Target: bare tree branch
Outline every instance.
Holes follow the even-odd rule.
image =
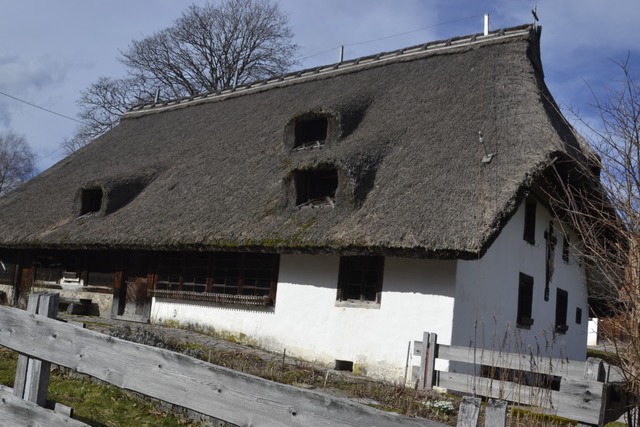
[[[587,160],[570,159],[572,175],[567,177],[566,171],[560,163],[557,167],[557,181],[561,182],[561,190],[553,199],[554,207],[559,214],[565,216],[580,235],[582,241],[581,256],[586,266],[590,284],[590,296],[612,320],[604,322],[603,334],[606,343],[615,354],[631,396],[640,397],[640,122],[640,78],[629,69],[628,60],[617,63],[624,78],[612,89],[608,89],[605,98],[598,98],[590,87],[595,98],[592,107],[597,114],[598,123],[591,124],[577,116],[578,120],[590,133],[591,154]]]
[[[16,188],[22,183],[28,180],[34,176],[36,172],[35,167],[35,155],[27,143],[24,137],[11,132],[0,133],[0,197]]]
[[[171,27],[161,30],[146,38],[132,41],[127,49],[121,52],[120,61],[126,66],[129,77],[124,79],[111,79],[103,77],[84,91],[78,102],[81,109],[80,117],[88,124],[79,128],[73,138],[65,140],[62,145],[67,153],[73,152],[116,125],[121,115],[133,106],[142,102],[150,102],[157,92],[162,99],[171,99],[211,92],[237,84],[241,84],[283,74],[296,63],[295,56],[297,46],[292,42],[293,34],[288,24],[288,17],[279,9],[278,5],[267,0],[221,0],[220,4],[208,3],[202,6],[193,5],[187,8]]]

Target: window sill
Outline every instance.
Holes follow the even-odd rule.
[[[559,334],[566,334],[566,333],[568,330],[568,325],[559,325],[555,327],[555,332]]]
[[[341,301],[336,301],[335,307],[352,308],[376,309],[380,309],[381,304],[377,302],[373,301],[349,300],[345,300]]]
[[[528,318],[522,318],[516,323],[516,327],[522,329],[531,329],[531,327],[534,323],[534,319]]]

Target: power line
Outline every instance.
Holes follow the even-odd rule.
[[[16,97],[1,91],[0,90],[0,94],[17,101],[21,102],[30,106],[44,111],[64,118],[70,120],[74,121],[81,124],[85,125],[88,124],[82,121],[51,110],[32,103]]]
[[[412,33],[417,32],[436,27],[450,24],[456,22],[475,18],[479,17],[476,15],[474,16],[464,17],[441,23],[439,23],[416,29],[381,37],[379,38],[364,41],[341,45],[345,47],[348,47],[366,44],[388,39],[393,38]],[[342,46],[337,46],[318,53],[313,54],[305,57],[300,60],[302,61],[327,53],[336,50]]]

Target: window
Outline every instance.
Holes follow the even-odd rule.
[[[101,208],[103,193],[100,187],[96,188],[82,189],[81,196],[81,203],[80,216],[91,213],[99,212]]]
[[[313,206],[328,205],[333,206],[338,185],[338,174],[336,169],[318,169],[314,170],[305,170],[296,172],[294,176],[296,195],[296,206],[300,206],[304,205]]]
[[[0,284],[13,285],[14,278],[15,274],[16,265],[0,259]]]
[[[279,256],[274,254],[221,252],[217,253],[184,253],[169,252],[160,254],[158,260],[156,288],[153,292],[155,296],[237,304],[260,305],[261,301],[272,304],[275,300],[278,276]]]
[[[342,256],[340,260],[337,301],[356,301],[380,303],[380,296],[382,288],[384,256]]]
[[[568,329],[567,320],[568,298],[568,292],[561,289],[557,289],[556,298],[555,326],[555,331],[558,333],[565,333]]]
[[[563,238],[562,255],[562,259],[565,263],[569,263],[569,254],[570,246],[569,237],[565,234]]]
[[[318,148],[323,145],[327,138],[328,119],[322,116],[320,117],[314,117],[300,120],[295,123],[294,138],[294,149]]]
[[[519,280],[518,302],[517,311],[517,318],[516,323],[518,327],[524,328],[528,328],[533,325],[534,321],[532,317],[533,289],[533,277],[520,273]]]
[[[231,294],[257,296],[268,296],[274,299],[277,281],[277,255],[253,253],[214,253],[212,276],[213,275],[212,292],[223,294]]]
[[[581,324],[582,322],[582,309],[578,307],[577,309],[576,307],[575,322],[577,324]]]
[[[524,230],[523,239],[529,243],[533,245],[535,244],[535,234],[536,212],[537,203],[536,203],[535,199],[527,198],[525,202]]]
[[[160,254],[158,264],[157,272],[158,276],[157,283],[157,288],[167,290],[193,292],[204,292],[206,289],[210,255],[206,253],[183,253],[167,252]]]

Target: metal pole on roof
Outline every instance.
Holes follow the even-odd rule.
[[[339,62],[341,63],[343,62],[344,54],[344,46],[343,44],[340,48],[339,55]]]
[[[489,15],[490,14],[486,13],[484,15],[484,36],[487,36],[489,33]]]

